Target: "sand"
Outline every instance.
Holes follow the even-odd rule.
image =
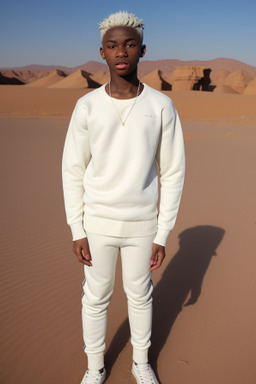
[[[26,84],[26,87],[47,87],[57,83],[64,79],[67,76],[63,71],[59,70],[53,70],[53,71],[49,73],[49,75],[42,78],[38,80]]]
[[[160,384],[174,383],[179,384],[254,384],[256,376],[255,357],[255,314],[256,264],[255,253],[256,239],[255,194],[256,95],[185,92],[164,92],[172,97],[181,116],[186,146],[187,172],[181,206],[176,226],[168,240],[166,259],[161,269],[153,273],[154,289],[154,312],[152,346],[150,354],[152,364],[158,375]],[[1,308],[0,347],[1,355],[0,384],[64,384],[79,383],[86,367],[81,334],[80,305],[83,271],[72,252],[71,236],[65,220],[60,171],[63,145],[69,118],[76,101],[86,90],[42,89],[19,86],[0,86],[1,178]],[[107,339],[106,365],[109,375],[106,383],[135,383],[130,371],[132,350],[129,341],[126,302],[122,287],[119,261],[114,295],[110,306]]]

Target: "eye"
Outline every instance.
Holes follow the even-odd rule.
[[[129,43],[125,46],[129,48],[130,47],[135,47],[135,43]]]
[[[113,45],[110,45],[109,44],[108,49],[113,49],[117,46]]]

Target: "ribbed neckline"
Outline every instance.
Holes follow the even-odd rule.
[[[119,99],[112,97],[113,98],[115,103],[125,104],[129,104],[136,99],[136,95],[134,98],[126,99]],[[143,83],[140,83],[144,86],[143,90],[137,98],[137,99],[136,103],[140,102],[145,96],[145,95],[147,91],[147,85]],[[105,96],[106,99],[110,102],[111,102],[111,98],[106,91],[106,89],[105,89],[108,83],[105,84],[101,86],[101,88],[102,91]]]

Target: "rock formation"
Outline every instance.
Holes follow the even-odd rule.
[[[22,85],[25,83],[23,82],[17,78],[13,76],[5,76],[1,71],[0,74],[0,85]]]
[[[209,69],[204,67],[198,66],[179,66],[174,69],[173,74],[173,79],[172,90],[193,90],[196,84],[200,85],[199,86],[199,90],[202,85],[200,82],[201,79],[205,77],[204,70],[205,70]]]

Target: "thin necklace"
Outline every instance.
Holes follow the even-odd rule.
[[[129,112],[128,113],[125,119],[123,121],[122,118],[117,108],[111,95],[111,90],[110,81],[109,83],[109,95],[111,99],[113,106],[115,109],[119,117],[119,119],[121,123],[122,126],[124,126],[131,112],[134,107],[138,97],[140,89],[140,81],[139,83],[136,96],[134,101]]]

